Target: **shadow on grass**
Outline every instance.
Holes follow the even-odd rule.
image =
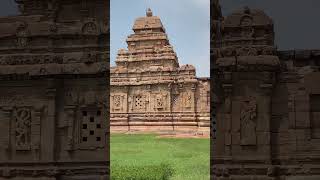
[[[115,164],[111,165],[111,180],[169,180],[169,178],[173,176],[174,172],[174,169],[168,164],[152,165],[146,166],[120,165]]]

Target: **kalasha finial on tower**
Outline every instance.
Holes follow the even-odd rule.
[[[146,14],[147,17],[149,17],[153,16],[153,14],[150,8],[148,8]]]

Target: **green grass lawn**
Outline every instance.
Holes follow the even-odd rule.
[[[133,135],[115,134],[111,134],[111,179],[118,180],[123,179],[142,180],[155,180],[165,172],[166,176],[170,176],[169,180],[209,180],[210,139],[174,138],[157,138],[156,135],[137,134]],[[169,178],[158,178],[164,180]]]

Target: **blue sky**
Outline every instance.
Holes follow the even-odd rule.
[[[111,0],[110,9],[111,7],[110,16],[110,29],[111,33],[110,40],[110,55],[111,65],[114,65],[114,63],[118,49],[123,48],[127,48],[127,45],[125,41],[128,35],[133,33],[132,28],[134,21],[137,17],[145,16],[146,10],[149,6],[152,10],[154,15],[160,17],[168,35],[171,45],[173,45],[179,59],[180,64],[193,64],[196,68],[197,76],[202,77],[209,77],[210,73],[210,6],[210,0]]]

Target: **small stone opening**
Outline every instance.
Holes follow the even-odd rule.
[[[94,117],[90,117],[90,122],[94,122]]]

